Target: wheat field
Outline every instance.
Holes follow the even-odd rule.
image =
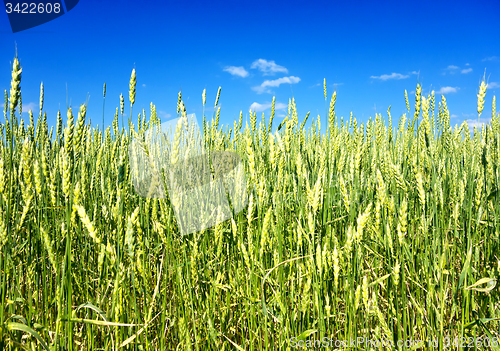
[[[351,115],[347,122],[335,114],[336,91],[329,96],[324,83],[325,108],[329,123],[322,127],[318,116],[308,129],[304,128],[309,115],[298,117],[294,98],[289,103],[287,115],[273,135],[274,99],[270,118],[251,112],[251,124],[242,127],[242,112],[233,126],[219,127],[219,89],[212,118],[203,115],[203,142],[207,151],[234,151],[241,159],[245,171],[248,205],[233,217],[198,232],[181,235],[169,195],[162,198],[141,198],[134,189],[128,153],[132,137],[143,138],[147,130],[162,123],[152,102],[150,111],[138,113],[137,121],[123,121],[125,100],[122,95],[112,125],[103,130],[87,124],[86,105],[57,114],[57,126],[49,128],[43,108],[43,84],[40,93],[40,111],[29,112],[29,121],[22,120],[21,69],[17,56],[13,62],[10,92],[5,91],[4,121],[0,129],[0,263],[1,273],[0,350],[293,350],[300,342],[317,349],[316,339],[348,340],[360,337],[372,340],[438,340],[438,349],[460,349],[474,339],[475,348],[499,349],[499,294],[496,285],[499,274],[500,206],[499,184],[500,146],[500,118],[492,98],[492,121],[471,135],[467,124],[451,127],[446,97],[423,96],[417,83],[413,112],[405,92],[407,112],[394,122],[389,111],[361,124]],[[478,118],[484,109],[487,88],[483,79],[477,95]],[[135,102],[136,71],[132,72],[129,90],[130,116]],[[179,119],[188,117],[180,92],[176,108]],[[372,344],[357,349],[377,349]],[[201,96],[206,106],[206,91]]]

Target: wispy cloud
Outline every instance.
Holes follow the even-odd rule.
[[[142,87],[146,87],[146,84],[142,84]]]
[[[251,104],[250,109],[255,112],[261,112],[271,108],[272,104],[273,103],[268,103],[260,104],[256,102],[255,102]],[[275,103],[275,109],[278,110],[286,109],[288,106],[287,104],[281,103],[277,102],[279,103]]]
[[[228,72],[232,75],[243,77],[243,78],[248,76],[249,74],[249,72],[245,70],[243,66],[235,67],[237,66],[228,66],[222,70]]]
[[[28,113],[31,108],[32,112],[33,112],[39,109],[38,108],[39,105],[33,102],[27,104],[22,106],[23,110],[22,113]],[[0,106],[0,107],[4,108],[5,107],[5,103],[2,103]]]
[[[456,118],[459,116],[455,114],[453,114],[449,117],[452,118]]]
[[[372,76],[369,78],[375,79],[379,79],[385,81],[385,80],[394,79],[404,79],[409,77],[409,75],[404,75],[397,73],[393,73],[389,75],[385,74],[380,76]]]
[[[30,109],[31,110],[34,112],[34,111],[39,110],[38,104],[34,102],[29,102],[31,103],[25,104],[27,105],[23,104],[22,109],[22,113],[28,113]]]
[[[455,93],[460,88],[456,87],[442,87],[439,91],[435,92],[438,94],[442,94]]]
[[[278,72],[282,72],[286,74],[288,73],[288,69],[282,66],[278,65],[273,61],[268,61],[264,59],[259,59],[255,61],[251,64],[251,69],[259,69],[265,75],[272,75]]]
[[[461,68],[455,65],[450,65],[446,67],[443,72],[442,75],[446,75],[447,72],[451,74],[454,74]]]
[[[273,92],[269,89],[265,89],[267,88],[260,86],[256,86],[251,88],[253,90],[258,94],[267,93],[271,94]]]
[[[164,111],[158,111],[158,115],[162,118],[167,119],[171,117],[171,114],[167,113]]]
[[[265,88],[272,87],[278,87],[282,84],[293,84],[297,83],[301,80],[299,77],[292,76],[288,77],[285,77],[274,80],[267,80],[263,82],[260,86],[253,87],[251,88],[259,94],[266,92],[270,93],[270,90]]]
[[[327,84],[327,88],[328,87],[336,88],[337,86],[344,85],[344,83],[343,82],[339,83]],[[309,88],[318,87],[320,86],[323,87],[323,83],[319,83],[315,84],[309,87]]]
[[[499,57],[495,56],[489,56],[491,57],[487,57],[483,59],[482,58],[482,62],[489,61],[499,61],[500,59]]]
[[[468,68],[466,69],[462,69],[461,72],[462,74],[466,74],[472,72],[473,69],[472,68]]]
[[[490,89],[500,88],[500,84],[496,82],[492,82],[487,84],[487,88]]]

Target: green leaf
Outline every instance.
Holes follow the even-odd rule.
[[[108,321],[106,317],[104,312],[100,309],[94,305],[90,302],[88,302],[79,306],[73,313],[73,317],[75,317],[77,311],[83,308],[88,308],[93,310],[98,314],[99,314],[102,319],[107,322]]]
[[[30,334],[37,339],[42,346],[45,350],[49,351],[49,349],[46,343],[45,342],[36,331],[24,324],[12,322],[5,323],[8,330],[16,330],[24,332]]]
[[[500,320],[500,318],[479,318],[481,319],[477,319],[471,322],[470,322],[464,326],[464,329],[471,329],[472,326],[479,324],[484,324],[484,323],[496,320]]]
[[[496,279],[492,278],[482,278],[472,285],[464,289],[467,290],[473,290],[483,292],[488,292],[495,288],[496,284]],[[485,288],[476,288],[476,286],[481,285],[483,284],[487,284],[489,286]]]
[[[470,263],[472,254],[472,245],[470,245],[470,248],[468,253],[467,254],[466,258],[461,274],[459,278],[459,282],[455,292],[455,299],[457,298],[458,294],[458,292],[461,288],[464,281],[466,275],[470,267]]]
[[[22,316],[18,315],[12,315],[12,316],[8,318],[11,319],[15,319],[19,320],[22,324],[28,325],[28,323],[26,319]]]
[[[128,327],[143,326],[140,324],[134,324],[124,323],[112,322],[96,320],[89,319],[71,318],[70,321],[76,323],[82,323],[98,325],[103,326],[119,326]],[[66,319],[61,319],[61,321],[69,321]]]
[[[304,340],[312,334],[317,332],[317,330],[312,329],[302,332],[297,338],[297,340]]]

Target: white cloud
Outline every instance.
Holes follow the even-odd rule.
[[[491,118],[480,118],[478,122],[478,119],[467,119],[466,121],[471,132],[475,129],[473,128],[476,127],[480,130],[481,130],[481,126],[483,126],[483,124],[488,124],[491,120]]]
[[[228,72],[232,75],[243,77],[247,77],[249,74],[244,68],[243,66],[235,67],[237,66],[228,66],[222,70]]]
[[[258,69],[266,75],[272,75],[278,72],[282,72],[286,74],[288,73],[288,71],[285,67],[278,65],[273,61],[268,61],[264,59],[258,59],[252,63],[251,68],[253,69],[257,68]]]
[[[467,66],[469,66],[469,63],[464,64]]]
[[[265,110],[269,108],[271,106],[268,104],[260,104],[256,102],[255,102],[250,105],[250,110],[257,112],[260,112]]]
[[[39,105],[34,102],[31,102],[25,105],[24,103],[22,107],[22,112],[24,113],[28,113],[30,109],[32,112],[39,111]]]
[[[438,94],[442,94],[455,93],[460,88],[452,87],[442,87],[439,91],[435,92]]]
[[[462,68],[461,73],[464,74],[472,72],[473,69],[472,68],[466,68],[468,69],[463,69]]]
[[[285,77],[274,80],[267,80],[262,83],[261,86],[266,87],[268,86],[273,87],[280,87],[278,86],[285,83],[290,84],[294,84],[299,82],[300,80],[300,78],[299,77],[291,76],[289,77]]]
[[[412,71],[411,74],[417,74],[420,72],[414,71]]]
[[[450,65],[446,68],[449,70],[454,70],[459,69],[459,67],[454,65]]]
[[[271,108],[272,104],[273,103],[268,103],[260,104],[256,102],[255,102],[251,104],[250,109],[255,112],[261,112]],[[277,102],[279,103],[275,103],[275,110],[280,110],[285,109],[289,106],[287,104],[281,103]]]
[[[282,84],[293,84],[297,83],[301,80],[299,77],[291,76],[289,77],[285,77],[274,80],[267,80],[263,82],[260,86],[253,87],[251,88],[259,94],[260,94],[264,92],[270,92],[270,90],[265,88],[270,87],[278,87]]]
[[[369,78],[376,79],[380,79],[384,81],[390,79],[404,79],[409,77],[409,75],[404,75],[397,73],[393,73],[389,75],[387,75],[387,74],[379,76],[372,76]]]
[[[146,84],[142,84],[142,87],[146,87]]]
[[[455,114],[453,114],[449,117],[452,118],[456,118],[459,116]]]
[[[487,84],[487,88],[490,89],[500,88],[500,84],[496,82],[492,82]]]
[[[482,60],[482,62],[489,61],[496,61],[500,60],[500,58],[496,56],[490,56],[492,57],[487,57]]]

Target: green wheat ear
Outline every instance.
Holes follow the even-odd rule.
[[[480,116],[484,108],[484,99],[486,94],[487,86],[484,79],[483,79],[480,85],[479,92],[477,95],[477,103],[478,121],[479,121]]]
[[[135,67],[132,71],[130,80],[129,85],[129,100],[132,106],[135,102],[136,90],[136,78]]]

